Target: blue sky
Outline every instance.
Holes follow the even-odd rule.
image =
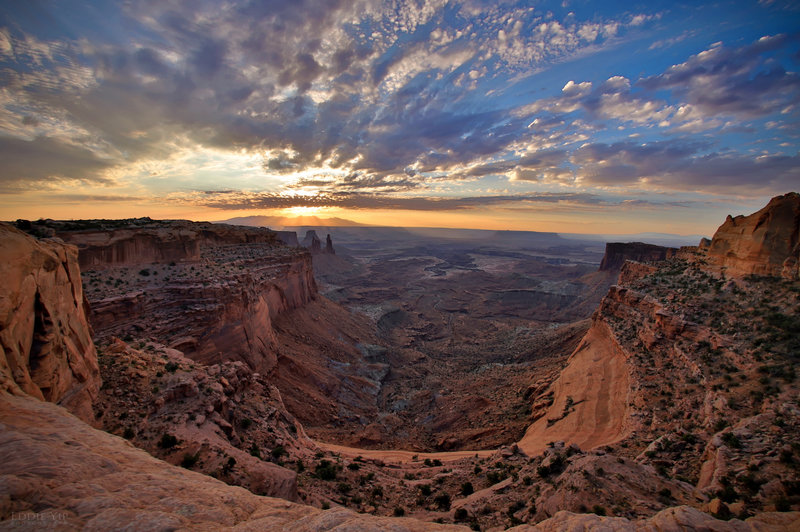
[[[71,218],[141,216],[222,219],[243,214],[318,214],[384,225],[414,225],[619,233],[646,231],[709,234],[727,215],[753,212],[774,195],[800,189],[798,145],[800,106],[800,3],[772,1],[687,3],[665,2],[536,2],[319,0],[315,1],[173,1],[7,1],[0,9],[0,205],[5,219],[49,217]]]

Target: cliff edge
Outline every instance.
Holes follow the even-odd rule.
[[[748,275],[780,276],[789,279],[797,279],[800,262],[800,194],[793,192],[775,197],[763,208],[748,216],[727,217],[725,221],[717,230],[707,248],[707,255],[709,264],[721,269],[728,275],[734,277],[742,277]]]
[[[0,295],[0,344],[4,350],[0,360],[0,389],[16,394],[24,393],[40,399],[60,404],[85,420],[91,419],[93,401],[98,395],[100,377],[96,353],[87,319],[87,306],[84,299],[76,248],[50,240],[38,240],[6,224],[0,224],[0,274],[5,288]]]

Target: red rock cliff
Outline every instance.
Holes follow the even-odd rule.
[[[113,266],[168,262],[174,261],[199,260],[203,249],[220,245],[261,243],[275,245],[279,242],[276,233],[268,229],[201,222],[177,221],[156,221],[145,219],[148,223],[106,229],[64,230],[59,226],[59,222],[54,222],[57,236],[79,248],[79,261],[82,269],[95,269]]]
[[[639,262],[656,261],[663,260],[674,255],[677,249],[639,242],[632,242],[628,243],[607,243],[605,253],[600,265],[599,271],[620,270],[627,259]]]
[[[5,224],[0,224],[0,276],[3,280],[0,296],[0,344],[4,348],[0,361],[0,389],[16,394],[24,393],[40,399],[61,404],[80,417],[88,420],[91,416],[91,405],[98,392],[100,381],[97,356],[87,318],[76,247],[53,241],[35,239]]]
[[[180,221],[176,222],[154,222],[154,227],[118,229],[109,233],[81,231],[64,235],[80,244],[79,253],[89,255],[82,261],[93,266],[86,271],[87,295],[92,305],[91,322],[99,336],[132,334],[137,337],[155,337],[167,342],[190,357],[204,363],[241,360],[255,370],[266,373],[275,367],[277,347],[272,322],[281,313],[301,307],[317,297],[310,252],[287,247],[279,243],[270,230]]]
[[[707,253],[709,263],[724,270],[726,274],[735,277],[742,277],[749,274],[773,276],[781,276],[791,279],[798,279],[798,264],[800,260],[800,194],[793,192],[772,199],[764,208],[748,216],[727,217],[726,221],[719,227],[708,247]]]

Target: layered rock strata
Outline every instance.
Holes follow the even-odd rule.
[[[21,232],[6,224],[0,224],[0,273],[4,288],[0,297],[0,344],[4,350],[0,362],[1,390],[24,394],[61,404],[83,419],[91,419],[92,401],[97,397],[100,381],[96,352],[87,318],[87,307],[82,288],[76,248],[48,240],[38,240]]]
[[[275,232],[268,229],[202,222],[176,221],[156,221],[148,219],[120,221],[117,227],[106,227],[107,221],[88,221],[83,224],[91,228],[82,229],[80,224],[64,222],[50,222],[50,226],[59,238],[78,247],[81,270],[86,270],[131,265],[188,261],[200,260],[205,249],[236,244],[265,244],[273,247],[279,245],[279,239]]]
[[[639,262],[658,261],[663,260],[672,256],[677,252],[677,249],[639,242],[630,242],[628,243],[607,243],[605,253],[600,265],[600,271],[620,270],[627,259]]]
[[[800,194],[793,192],[772,199],[764,208],[748,216],[728,217],[718,229],[707,247],[707,257],[710,264],[722,269],[728,276],[739,277],[751,275],[781,276],[788,279],[797,279],[800,262]]]
[[[58,233],[81,244],[80,255],[89,254],[83,261],[93,266],[83,276],[92,310],[90,318],[97,335],[102,338],[114,335],[156,338],[198,361],[210,364],[238,360],[261,372],[271,371],[277,363],[276,336],[271,322],[280,314],[303,306],[318,297],[310,256],[307,251],[281,245],[268,230],[211,224],[195,224],[177,221],[173,227],[166,222],[166,227],[119,229],[106,238],[91,232]],[[172,244],[162,249],[164,239]]]

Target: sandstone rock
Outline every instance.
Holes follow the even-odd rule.
[[[0,361],[0,388],[14,392],[24,392],[40,399],[60,403],[85,420],[91,418],[91,404],[99,389],[100,379],[96,353],[86,315],[87,307],[83,292],[75,247],[49,241],[39,241],[6,224],[0,224],[0,276],[3,280],[3,289],[0,295],[0,344],[4,348]]]
[[[764,208],[748,216],[728,217],[724,223],[719,227],[709,245],[707,253],[709,263],[723,269],[728,276],[741,277],[749,274],[775,276],[782,276],[789,279],[798,279],[798,260],[800,256],[800,194],[793,192],[773,198]]]
[[[560,511],[552,517],[533,526],[522,525],[508,530],[519,532],[550,532],[595,530],[614,531],[629,531],[648,532],[682,530],[702,530],[724,532],[770,531],[777,532],[794,529],[800,526],[800,513],[796,512],[780,514],[776,513],[769,513],[750,518],[743,522],[735,519],[730,521],[721,521],[690,507],[680,506],[660,511],[651,518],[633,521],[624,518],[599,516],[594,514],[577,514],[565,511]]]
[[[320,253],[322,249],[321,246],[321,241],[317,235],[315,230],[308,230],[302,242],[302,246],[308,249],[313,254]]]
[[[463,527],[425,523],[412,519],[399,519],[361,515],[341,508],[324,511],[278,499],[259,496],[239,487],[230,486],[204,475],[169,465],[132,446],[120,438],[91,428],[56,405],[0,392],[0,453],[4,458],[0,463],[0,492],[14,493],[0,505],[0,521],[18,529],[41,529],[41,523],[54,523],[63,530],[121,530],[133,526],[138,530],[280,530],[295,531],[320,530],[395,530],[399,532],[446,530],[469,530]]]
[[[605,253],[600,265],[600,271],[620,270],[623,266],[626,260],[639,262],[656,261],[663,260],[674,255],[678,249],[639,242],[633,242],[629,243],[607,243]]]
[[[55,222],[58,237],[79,247],[80,266],[84,269],[95,269],[126,264],[130,265],[198,260],[203,249],[221,244],[244,243],[261,243],[280,245],[277,235],[269,229],[202,222],[178,221],[158,221],[141,219],[132,221],[117,228],[108,228],[73,230],[64,223]]]

